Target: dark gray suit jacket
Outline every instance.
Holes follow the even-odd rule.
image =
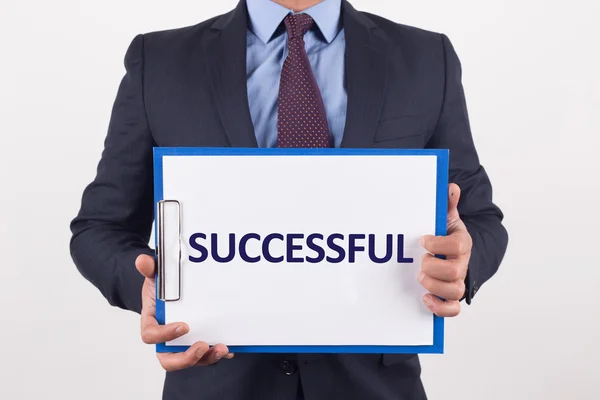
[[[134,266],[134,260],[140,253],[155,254],[148,246],[153,218],[152,150],[154,146],[230,147],[257,147],[246,92],[246,45],[247,11],[244,0],[233,11],[191,27],[139,35],[132,41],[125,58],[126,72],[118,91],[103,152],[94,181],[84,191],[80,212],[72,222],[71,254],[81,274],[98,288],[111,305],[137,312],[141,310],[140,290],[143,279]],[[473,238],[474,245],[466,286],[465,301],[469,303],[481,285],[497,272],[507,245],[507,234],[501,223],[503,215],[492,201],[492,187],[476,152],[471,134],[461,80],[461,65],[447,36],[397,24],[377,16],[357,11],[344,0],[342,14],[346,37],[347,120],[342,147],[369,148],[450,148],[450,179],[462,188],[459,211]],[[279,355],[237,354],[233,361],[225,360],[213,366],[167,373],[164,391],[164,399],[188,400],[295,399],[299,379],[309,400],[353,399],[410,400],[425,399],[418,357],[409,355]]]

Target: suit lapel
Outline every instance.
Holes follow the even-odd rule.
[[[245,0],[241,0],[234,10],[218,19],[212,26],[203,44],[205,61],[207,65],[212,92],[218,112],[231,147],[258,147],[251,118],[248,101],[246,79],[246,52],[247,12]]]
[[[378,123],[385,93],[387,75],[388,53],[389,43],[372,22],[353,8],[348,2],[343,0],[343,21],[346,40],[346,58],[345,62],[348,100],[346,123],[341,147],[362,148],[372,146],[374,136]]]
[[[370,20],[354,9],[348,2],[344,0],[342,5],[343,21],[346,40],[346,58],[345,62],[348,98],[346,123],[341,147],[371,147],[382,107],[386,84],[389,42]],[[247,12],[245,0],[241,0],[233,11],[217,19],[203,41],[204,56],[211,84],[212,95],[231,147],[258,147],[249,109],[246,80],[246,50]]]

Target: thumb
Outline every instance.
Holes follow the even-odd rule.
[[[153,279],[155,274],[155,262],[154,258],[146,254],[140,254],[136,259],[135,263],[136,267],[140,273],[144,276],[149,279]]]
[[[457,209],[461,193],[461,189],[458,185],[454,183],[449,183],[448,200],[448,214],[447,218],[450,225],[460,219],[459,214]]]

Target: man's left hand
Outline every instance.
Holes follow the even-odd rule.
[[[427,235],[422,238],[421,244],[428,252],[423,257],[421,270],[418,275],[418,281],[430,292],[423,297],[423,302],[432,312],[441,317],[456,317],[460,312],[460,301],[463,297],[465,292],[465,283],[472,246],[472,239],[459,215],[457,208],[460,196],[460,187],[452,182],[449,186],[449,193],[447,223],[447,236],[437,236]],[[445,259],[438,258],[433,255],[444,255]]]

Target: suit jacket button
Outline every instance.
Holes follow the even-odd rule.
[[[297,371],[297,366],[295,362],[286,360],[282,362],[279,365],[280,370],[288,376],[294,375]]]

